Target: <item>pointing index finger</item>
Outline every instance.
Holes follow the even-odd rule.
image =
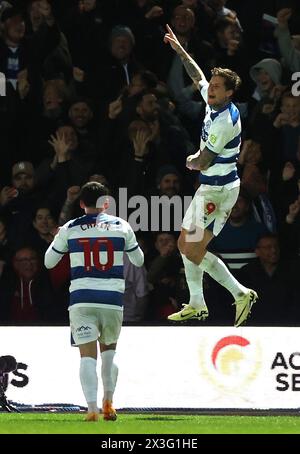
[[[167,23],[166,26],[168,33],[171,33],[169,34],[173,35],[173,32],[171,28]]]

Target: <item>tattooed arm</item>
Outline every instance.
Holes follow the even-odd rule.
[[[217,154],[211,151],[207,148],[205,147],[200,153],[200,149],[196,154],[188,156],[187,159],[186,163],[186,167],[191,170],[201,170],[199,171],[207,170],[211,165],[214,159],[217,155]]]
[[[168,31],[164,37],[164,42],[170,44],[171,46],[177,53],[180,57],[184,65],[187,72],[193,81],[197,86],[202,79],[203,83],[206,79],[204,74],[197,64],[181,45],[169,25],[166,25]]]

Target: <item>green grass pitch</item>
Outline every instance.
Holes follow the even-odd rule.
[[[0,434],[300,434],[300,416],[220,416],[186,415],[178,414],[174,415],[154,414],[119,414],[116,422],[102,420],[90,423],[84,422],[84,414],[73,414],[65,413],[61,414],[41,413],[0,413]]]

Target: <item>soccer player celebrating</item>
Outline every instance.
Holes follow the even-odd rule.
[[[134,233],[130,225],[122,219],[105,213],[109,205],[109,201],[107,197],[108,191],[100,182],[89,182],[82,187],[80,195],[80,206],[85,211],[85,215],[69,222],[62,226],[45,254],[45,266],[52,269],[62,258],[65,253],[69,252],[71,265],[71,277],[69,315],[73,344],[79,347],[81,359],[80,366],[80,379],[82,388],[88,407],[87,421],[96,421],[100,418],[97,403],[98,380],[96,368],[97,364],[97,342],[99,340],[102,364],[101,371],[104,393],[102,411],[105,420],[115,420],[117,416],[112,404],[113,396],[117,379],[118,369],[114,361],[115,351],[121,328],[123,315],[123,295],[125,287],[123,275],[123,253],[126,252],[131,263],[139,267],[143,265],[144,259],[143,253],[139,247]]]
[[[170,315],[168,319],[174,321],[184,321],[190,319],[206,320],[209,311],[204,300],[202,280],[204,271],[233,294],[236,307],[235,327],[240,326],[245,322],[257,297],[256,292],[241,285],[229,271],[221,260],[206,249],[212,238],[220,233],[238,197],[240,184],[236,166],[241,140],[241,125],[239,112],[237,108],[231,101],[232,97],[241,84],[239,76],[230,69],[216,68],[212,69],[212,77],[209,83],[196,63],[181,45],[169,25],[164,38],[165,43],[169,43],[182,60],[184,66],[194,83],[198,85],[206,104],[206,113],[202,128],[200,148],[196,154],[188,156],[186,165],[189,169],[200,170],[200,187],[197,191],[185,215],[178,243],[185,269],[186,278],[190,293],[189,304],[185,305],[182,310]]]

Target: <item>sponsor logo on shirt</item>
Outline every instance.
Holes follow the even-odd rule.
[[[209,137],[209,142],[213,145],[215,144],[217,140],[217,136],[213,134],[212,133]]]

